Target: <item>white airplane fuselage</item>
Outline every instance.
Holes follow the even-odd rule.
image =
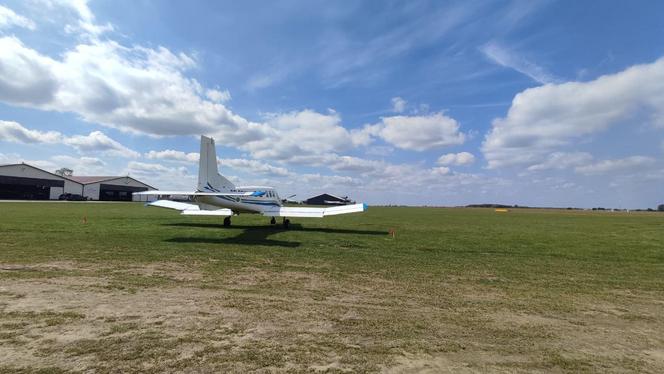
[[[242,187],[236,187],[230,192],[248,192],[257,191],[260,193],[250,196],[197,196],[193,199],[198,203],[213,206],[217,208],[224,208],[232,210],[234,214],[243,213],[262,213],[269,210],[277,209],[282,206],[281,200],[273,187],[259,186],[246,186]]]

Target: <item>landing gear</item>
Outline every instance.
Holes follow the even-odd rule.
[[[290,220],[286,218],[284,218],[283,221],[283,225],[284,229],[288,229],[289,228]]]
[[[275,225],[276,223],[276,221],[275,217],[272,217],[270,221],[270,224]]]
[[[231,224],[231,218],[232,217],[229,216],[225,217],[223,223],[224,227],[229,227]]]

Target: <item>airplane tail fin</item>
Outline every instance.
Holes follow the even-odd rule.
[[[235,188],[234,184],[220,174],[218,170],[214,139],[201,135],[199,167],[198,188],[199,191],[212,192],[223,192]]]

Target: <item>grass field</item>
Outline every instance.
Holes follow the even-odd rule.
[[[362,214],[316,219],[295,219],[289,232],[269,225],[265,217],[246,215],[233,218],[233,227],[226,228],[214,217],[181,217],[176,213],[135,204],[67,203],[0,203],[0,372],[69,371],[126,372],[196,371],[387,372],[664,372],[664,214],[526,210],[497,213],[489,209],[373,208]],[[390,228],[396,229],[396,239],[387,235]]]

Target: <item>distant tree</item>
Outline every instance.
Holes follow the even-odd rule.
[[[73,170],[68,168],[62,168],[55,171],[55,174],[66,177],[72,176],[73,174]]]
[[[664,212],[664,204],[660,204],[660,206],[659,204],[657,210],[661,212]]]

